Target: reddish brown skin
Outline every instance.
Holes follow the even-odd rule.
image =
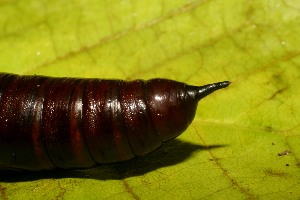
[[[42,170],[78,168],[87,168],[99,164],[117,162],[127,160],[137,156],[145,155],[160,146],[162,142],[169,140],[181,134],[193,120],[197,106],[198,101],[206,95],[199,97],[194,95],[200,87],[190,86],[179,82],[163,79],[154,79],[147,81],[138,80],[132,81],[68,78],[55,78],[40,76],[22,76],[11,74],[0,73],[0,168],[4,169]],[[226,87],[229,83],[217,87],[215,90]]]

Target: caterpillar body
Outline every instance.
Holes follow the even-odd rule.
[[[14,74],[0,73],[0,169],[16,169],[37,171],[42,170],[78,168],[86,168],[101,164],[123,161],[138,156],[144,155],[159,147],[161,143],[176,137],[182,133],[187,128],[194,118],[198,101],[209,94],[219,89],[226,87],[231,83],[227,81],[201,86],[192,86],[179,82],[165,79],[137,80],[131,81],[75,78],[58,78],[34,75],[30,76],[23,76]]]

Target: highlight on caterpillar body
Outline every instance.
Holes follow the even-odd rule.
[[[193,86],[179,82],[165,79],[137,80],[132,81],[70,78],[56,78],[36,75],[28,76],[0,73],[0,169],[16,169],[37,171],[42,170],[78,168],[87,168],[100,164],[124,161],[134,157],[144,155],[159,147],[161,143],[176,137],[182,133],[187,128],[194,118],[197,107],[198,101],[216,90],[226,87],[231,83],[227,81],[201,86]]]

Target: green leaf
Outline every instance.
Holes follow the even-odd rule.
[[[194,121],[185,133],[149,155],[123,163],[102,166],[86,170],[33,173],[23,172],[0,172],[0,199],[297,199],[300,195],[300,80],[300,39],[299,35],[300,5],[299,1],[278,1],[198,0],[112,1],[75,0],[71,2],[63,1],[17,1],[7,0],[0,2],[0,71],[22,74],[40,74],[52,76],[69,76],[130,79],[160,77],[173,79],[197,85],[226,80],[232,81],[232,85],[227,89],[217,92],[201,101]],[[290,153],[277,156],[287,149]]]

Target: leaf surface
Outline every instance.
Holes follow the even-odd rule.
[[[175,199],[297,199],[300,195],[300,100],[300,56],[299,18],[300,16],[300,1],[283,1],[193,0],[115,1],[75,0],[71,2],[63,1],[17,1],[7,0],[0,2],[0,71],[21,74],[39,74],[53,76],[89,77],[123,79],[127,80],[159,77],[173,79],[195,85],[199,85],[226,80],[232,81],[232,85],[227,89],[214,93],[200,102],[195,119],[189,128],[179,137],[146,156],[123,163],[102,166],[86,170],[34,173],[0,171],[0,198],[5,199]]]

